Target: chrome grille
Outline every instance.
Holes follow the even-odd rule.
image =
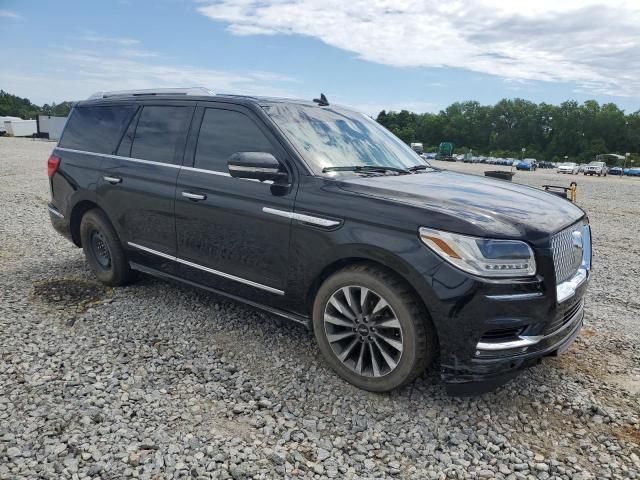
[[[551,240],[556,280],[556,283],[559,284],[573,277],[582,263],[583,259],[583,248],[576,248],[574,245],[573,236],[574,232],[580,232],[583,236],[589,229],[584,229],[582,223],[578,223],[554,235]],[[585,247],[587,239],[582,239]]]

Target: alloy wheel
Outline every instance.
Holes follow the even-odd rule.
[[[382,377],[392,372],[399,364],[403,350],[403,334],[401,324],[392,308],[381,295],[363,286],[351,285],[336,290],[327,301],[324,312],[324,331],[328,342],[334,354],[346,367],[359,375],[370,377]]]

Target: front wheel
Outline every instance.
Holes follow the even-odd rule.
[[[135,272],[131,270],[123,248],[115,230],[104,213],[98,209],[94,209],[87,212],[82,218],[80,229],[81,242],[88,264],[99,281],[110,286],[118,286],[127,284],[135,278]]]
[[[437,349],[436,332],[421,302],[405,282],[394,274],[377,267],[368,265],[358,265],[338,272],[325,281],[317,293],[313,310],[313,323],[314,333],[320,349],[328,364],[343,378],[357,387],[374,392],[383,392],[397,388],[412,381],[433,363]]]

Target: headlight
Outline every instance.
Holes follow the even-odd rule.
[[[421,227],[419,232],[422,242],[445,260],[464,271],[476,275],[486,277],[510,277],[533,276],[536,272],[536,266],[533,252],[527,243],[521,241],[490,239],[468,236]]]

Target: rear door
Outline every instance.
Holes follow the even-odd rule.
[[[284,293],[288,273],[290,220],[285,213],[293,211],[296,182],[294,167],[288,161],[286,153],[261,119],[248,108],[237,105],[208,103],[199,107],[189,143],[189,152],[179,176],[176,194],[176,212],[177,246],[181,275],[196,282],[265,303],[276,304]],[[282,188],[263,182],[234,178],[228,174],[227,161],[234,152],[271,152],[288,172],[290,187]],[[282,216],[267,213],[269,209],[284,212]]]
[[[172,274],[176,267],[172,259],[176,253],[174,205],[176,182],[182,160],[188,130],[194,110],[193,102],[164,101],[160,102],[141,102],[122,139],[115,155],[105,157],[102,164],[102,176],[99,180],[98,195],[99,204],[103,207],[114,224],[133,261]]]
[[[76,106],[70,115],[59,143],[53,153],[62,159],[58,174],[50,179],[50,185],[53,207],[68,219],[74,206],[79,202],[86,200],[96,202],[96,187],[101,175],[100,169],[105,156],[114,152],[126,127],[135,113],[136,105],[132,103],[122,103],[118,104]]]

